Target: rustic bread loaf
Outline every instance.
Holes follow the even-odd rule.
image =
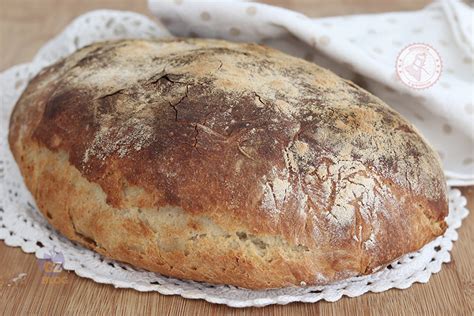
[[[411,124],[377,98],[355,85],[314,64],[259,45],[200,39],[179,39],[167,41],[128,40],[99,43],[86,47],[44,70],[31,81],[15,107],[11,120],[9,142],[15,158],[40,210],[54,227],[67,237],[108,257],[169,276],[256,289],[305,284],[322,284],[354,276],[367,274],[403,255],[416,250],[444,232],[447,203],[445,180],[437,156]]]

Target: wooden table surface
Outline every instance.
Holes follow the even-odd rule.
[[[68,272],[62,272],[59,284],[43,284],[43,275],[33,254],[24,254],[19,248],[10,248],[0,241],[0,315],[61,314],[139,314],[176,315],[216,314],[269,315],[360,315],[473,315],[474,306],[474,216],[470,215],[464,222],[453,250],[451,263],[444,265],[442,271],[431,278],[428,284],[416,284],[405,290],[392,290],[377,294],[370,293],[356,298],[344,298],[334,303],[321,302],[313,304],[294,303],[284,306],[270,306],[263,308],[233,309],[225,306],[210,304],[204,301],[184,299],[178,296],[166,296],[155,293],[142,293],[132,290],[116,289],[108,285],[102,285]],[[29,61],[40,46],[57,33],[76,16],[91,9],[106,8],[136,11],[147,14],[146,4],[144,0],[131,1],[123,0],[76,1],[42,0],[19,1],[15,0],[0,0],[0,72],[17,63]],[[312,16],[325,16],[358,13],[410,10],[422,8],[429,1],[423,0],[382,1],[372,0],[274,0],[265,2],[275,4],[303,12]],[[468,198],[469,209],[474,209],[474,187],[461,189]]]

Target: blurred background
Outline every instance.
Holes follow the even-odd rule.
[[[0,0],[0,46],[2,50],[0,62],[0,72],[14,64],[29,61],[44,42],[60,32],[74,17],[91,10],[106,8],[111,9],[135,11],[151,17],[146,0],[6,0]],[[297,11],[313,17],[321,17],[365,13],[372,13],[394,11],[404,11],[420,9],[432,1],[424,0],[400,0],[396,1],[390,0],[266,0],[258,2],[280,6]]]

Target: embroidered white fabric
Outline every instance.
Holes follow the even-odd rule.
[[[226,285],[212,285],[204,283],[176,279],[134,268],[128,265],[107,259],[94,252],[72,243],[53,229],[37,210],[34,200],[24,184],[7,142],[9,119],[13,107],[27,83],[39,70],[80,47],[99,40],[136,37],[147,38],[170,36],[166,30],[144,16],[135,13],[104,10],[90,12],[81,16],[72,23],[58,36],[43,47],[31,63],[14,66],[0,75],[0,239],[10,246],[21,247],[24,252],[35,253],[37,258],[51,258],[51,253],[60,253],[64,258],[63,268],[74,272],[79,276],[92,279],[96,282],[110,284],[120,288],[132,288],[139,291],[155,291],[167,295],[180,295],[186,298],[201,299],[214,303],[225,304],[234,307],[263,306],[273,304],[286,304],[292,302],[316,302],[320,300],[335,301],[346,295],[352,297],[361,295],[367,292],[381,292],[393,288],[406,289],[416,282],[426,283],[432,274],[440,271],[443,262],[450,262],[450,251],[458,235],[456,231],[461,225],[462,219],[467,216],[466,200],[457,189],[449,189],[450,212],[447,221],[449,227],[444,235],[431,242],[418,251],[404,256],[387,267],[373,274],[323,286],[297,287],[260,291],[248,290]]]

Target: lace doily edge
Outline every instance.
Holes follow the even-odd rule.
[[[66,259],[63,265],[63,269],[73,272],[80,277],[90,279],[97,283],[113,285],[116,288],[132,288],[140,292],[157,292],[163,295],[178,295],[188,299],[201,299],[210,303],[223,304],[232,307],[240,308],[245,307],[261,307],[274,304],[283,305],[295,302],[313,303],[323,300],[330,302],[334,302],[340,299],[344,296],[351,297],[356,297],[369,292],[376,293],[384,292],[393,288],[398,289],[406,289],[417,283],[427,283],[433,274],[440,272],[443,264],[451,262],[451,253],[454,242],[458,239],[457,229],[461,227],[462,221],[468,216],[469,212],[467,208],[467,200],[461,193],[459,189],[451,188],[451,192],[456,195],[459,200],[460,213],[457,221],[452,223],[444,235],[449,236],[449,244],[446,246],[448,250],[447,254],[437,265],[433,266],[428,265],[426,270],[418,274],[416,278],[408,279],[403,283],[399,285],[389,285],[376,289],[362,288],[356,293],[342,289],[338,294],[326,296],[310,295],[303,297],[297,297],[286,295],[282,295],[277,297],[250,299],[245,301],[241,300],[233,300],[226,298],[211,297],[199,291],[181,289],[177,290],[168,289],[157,285],[155,289],[135,283],[123,282],[106,278],[88,269],[85,269],[74,263],[69,263]],[[29,254],[34,253],[37,259],[44,259],[42,255],[45,249],[36,245],[29,245],[22,243],[20,238],[16,238],[7,234],[2,234],[0,229],[0,240],[3,240],[7,246],[14,247],[20,247],[22,251]]]

